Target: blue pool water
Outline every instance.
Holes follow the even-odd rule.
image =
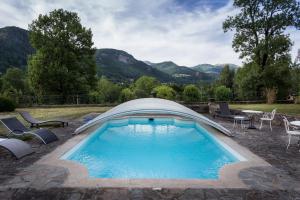
[[[90,176],[100,178],[147,178],[154,179],[158,178],[163,179],[218,179],[218,174],[221,167],[230,163],[238,162],[240,160],[231,153],[209,133],[199,125],[190,121],[181,121],[170,118],[158,118],[151,121],[147,118],[132,118],[125,120],[116,120],[106,123],[67,153],[62,158],[77,162],[87,167]]]

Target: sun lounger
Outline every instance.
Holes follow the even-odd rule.
[[[21,140],[16,139],[0,138],[0,147],[7,149],[10,152],[18,159],[19,159],[34,152],[30,146],[30,145],[26,143]]]
[[[57,119],[41,121],[36,119],[31,116],[29,112],[25,111],[19,111],[20,115],[24,118],[24,120],[31,124],[31,127],[39,127],[39,125],[47,123],[58,123],[62,125],[64,127],[65,125],[68,126],[68,122],[64,120],[61,120]]]
[[[234,119],[234,116],[236,116],[232,114],[230,110],[227,102],[223,102],[219,103],[219,106],[220,110],[216,111],[215,116],[218,117],[230,119]]]
[[[57,136],[52,132],[48,129],[43,129],[31,130],[24,126],[17,118],[13,117],[9,118],[5,118],[1,119],[1,121],[10,132],[10,134],[18,135],[18,136],[26,134],[30,134],[36,137],[41,140],[44,144],[47,144],[55,141],[58,140]]]

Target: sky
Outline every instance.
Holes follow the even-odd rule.
[[[232,5],[232,0],[0,0],[0,27],[9,26],[16,26],[27,29],[29,24],[40,14],[45,14],[55,9],[61,8],[72,11],[77,12],[84,26],[91,29],[93,33],[93,39],[95,47],[100,48],[113,48],[126,51],[131,54],[136,58],[140,60],[155,62],[172,61],[180,65],[191,66],[204,63],[216,64],[221,63],[231,63],[241,65],[242,61],[237,53],[233,52],[232,45],[233,33],[224,33],[222,29],[222,24],[228,15],[233,15],[237,12]],[[292,58],[295,58],[297,49],[300,48],[300,36],[299,31],[293,30],[288,30],[294,45],[292,51]]]

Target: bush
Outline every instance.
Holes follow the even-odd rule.
[[[128,88],[126,88],[121,91],[119,99],[121,102],[125,102],[131,100],[135,98],[135,96],[134,92],[133,92]]]
[[[196,102],[200,100],[200,90],[194,85],[188,85],[186,86],[185,87],[183,93],[183,98],[185,102]]]
[[[228,88],[222,85],[223,86],[217,86],[219,87],[215,88],[215,99],[218,101],[229,101],[231,99],[232,93],[230,89],[231,88]]]
[[[168,86],[164,85],[160,86],[159,86],[155,88],[154,87],[154,92],[156,95],[156,97],[165,99],[174,100],[176,95],[176,93],[174,89]]]
[[[143,98],[148,97],[150,96],[153,89],[159,85],[160,85],[160,83],[156,78],[147,76],[143,76],[136,80],[135,85],[135,95],[139,98]]]
[[[0,112],[10,112],[15,110],[16,106],[15,102],[10,99],[6,97],[2,97],[4,96],[0,97]]]
[[[134,91],[134,95],[138,98],[146,98],[150,96],[145,90],[135,88]]]
[[[102,101],[101,103],[113,103],[118,101],[120,95],[121,89],[121,88],[119,85],[115,84],[104,77],[101,77],[98,82],[97,84],[96,91],[99,95],[98,99]]]

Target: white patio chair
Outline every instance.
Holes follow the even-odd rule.
[[[287,149],[289,148],[292,136],[293,137],[299,137],[298,143],[298,147],[300,143],[299,144],[300,140],[300,131],[290,130],[290,123],[284,115],[283,117],[284,124],[285,126],[286,132],[288,135],[288,142]]]
[[[276,109],[275,109],[270,113],[265,113],[261,119],[260,117],[261,125],[260,123],[260,127],[259,129],[261,130],[263,125],[263,121],[269,121],[269,123],[271,131],[272,131],[272,122],[274,119],[276,113]]]

